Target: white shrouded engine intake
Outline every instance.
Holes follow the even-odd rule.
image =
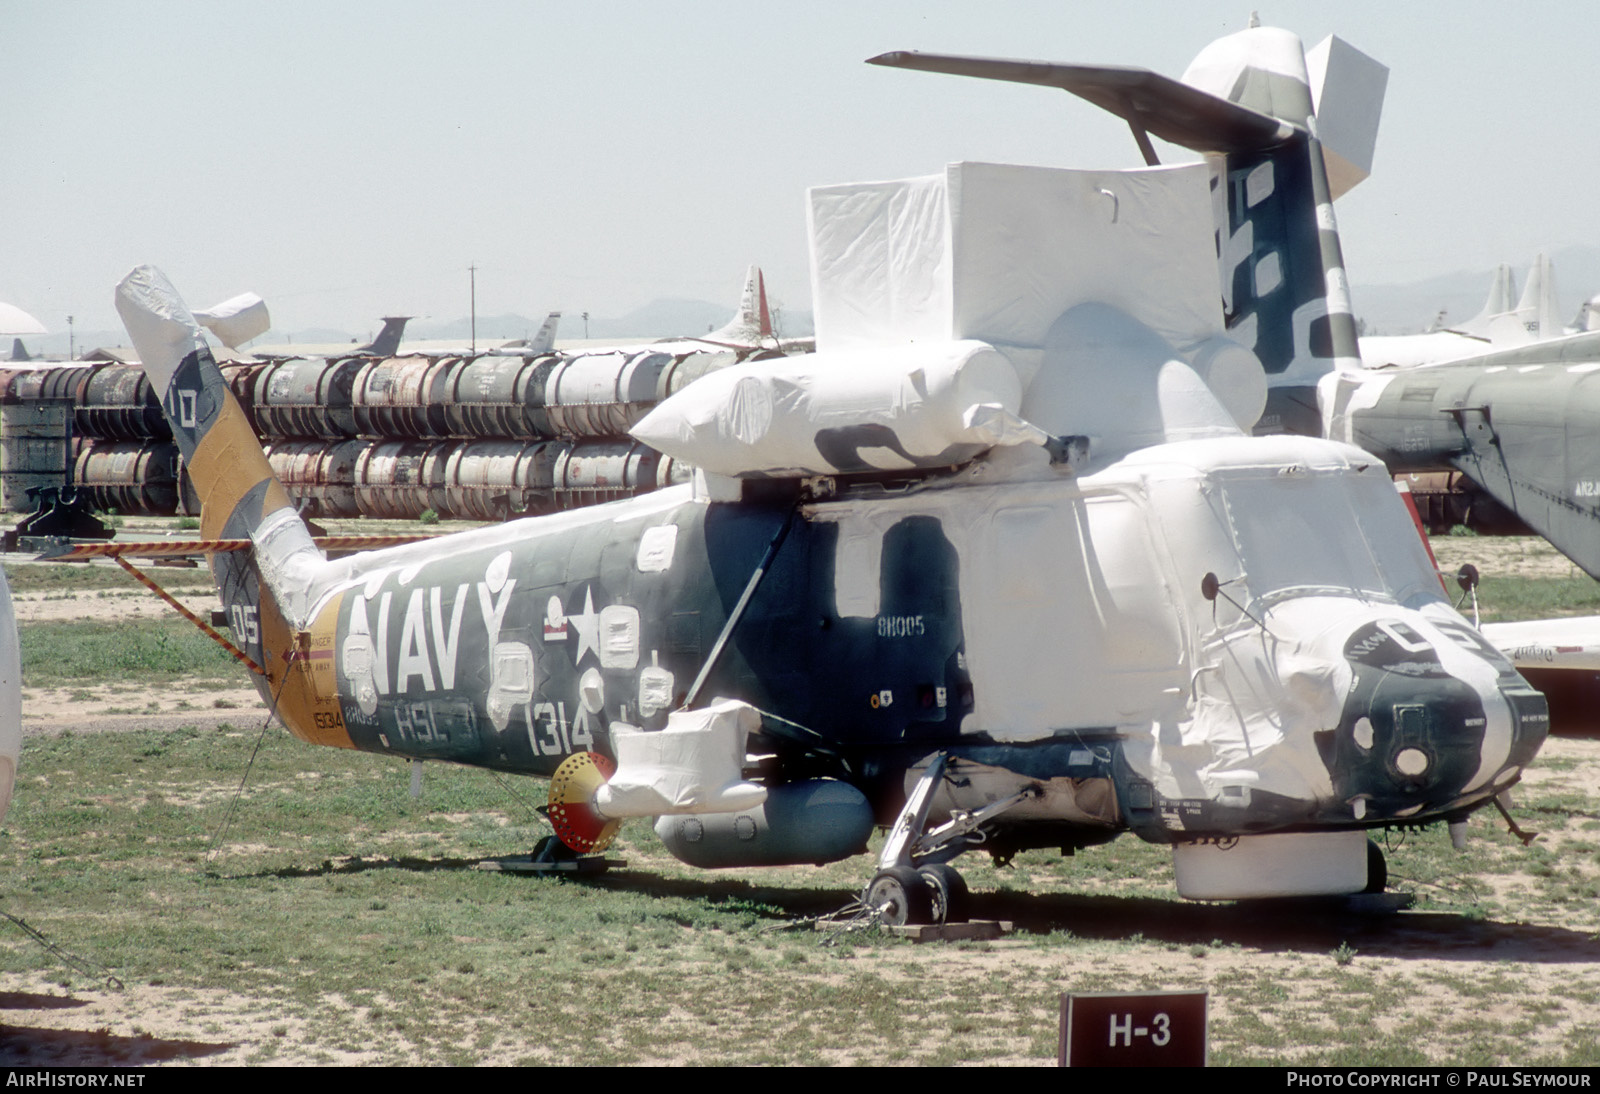
[[[738,477],[793,477],[822,474],[929,469],[963,463],[992,446],[999,435],[992,422],[997,418],[1015,421],[1023,390],[1016,370],[1006,356],[982,341],[963,340],[852,348],[743,365],[707,375],[660,404],[631,430],[634,437],[669,455],[715,473]]]

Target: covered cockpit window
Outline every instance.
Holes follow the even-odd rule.
[[[1441,597],[1441,588],[1416,531],[1389,478],[1379,469],[1311,469],[1295,466],[1274,471],[1217,477],[1252,600],[1269,600],[1288,590],[1383,599],[1404,604]]]

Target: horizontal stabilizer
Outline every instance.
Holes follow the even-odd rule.
[[[1467,364],[1484,369],[1592,364],[1600,361],[1600,330],[1587,331],[1539,342],[1473,355]]]
[[[199,323],[210,331],[230,349],[235,349],[270,329],[270,315],[264,300],[256,293],[243,293],[206,309],[195,309],[191,313]]]
[[[1082,98],[1128,121],[1134,127],[1196,152],[1226,154],[1269,149],[1285,141],[1294,129],[1289,124],[1149,70],[1122,66],[1091,66],[902,51],[894,51],[869,59],[872,64],[1060,88]]]

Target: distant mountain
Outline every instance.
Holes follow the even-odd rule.
[[[588,339],[642,340],[700,335],[721,327],[731,319],[734,311],[729,305],[674,298],[661,298],[618,318],[591,316],[587,323]],[[477,318],[478,341],[502,341],[531,337],[545,320],[543,315],[533,318],[512,314]],[[471,335],[471,319],[464,317],[444,322],[412,322],[407,329],[407,338],[467,342]],[[811,312],[783,312],[780,317],[782,335],[799,338],[813,333]],[[563,312],[557,337],[561,339],[585,339],[585,323],[580,313]],[[295,341],[311,341],[296,332]]]
[[[1404,334],[1428,329],[1442,308],[1447,311],[1447,322],[1459,322],[1478,314],[1488,293],[1493,269],[1461,271],[1403,284],[1353,284],[1351,292],[1357,318],[1365,323],[1368,334]],[[728,322],[734,310],[729,304],[663,297],[620,317],[591,317],[588,323],[589,339],[639,340],[703,334]],[[1583,300],[1600,291],[1600,247],[1574,246],[1550,252],[1565,321],[1571,321]],[[275,328],[251,344],[255,345],[365,343],[375,336],[380,326],[375,320],[355,331],[313,327],[286,333]],[[478,341],[492,343],[531,337],[544,321],[544,314],[533,317],[514,314],[477,317]],[[445,321],[413,321],[406,331],[409,338],[449,340],[465,344],[472,335],[469,317]],[[74,340],[81,355],[101,346],[125,346],[127,339],[122,330],[78,331]],[[31,354],[62,358],[69,348],[66,331],[22,339]],[[781,335],[801,338],[815,333],[812,312],[784,310],[778,317]],[[583,339],[584,325],[580,313],[564,313],[559,336],[565,339]],[[1519,290],[1536,255],[1509,256]],[[9,338],[0,347],[0,358],[10,354]]]
[[[675,298],[659,298],[617,319],[600,321],[590,318],[590,337],[619,338],[645,338],[691,336],[705,334],[726,324],[735,310],[727,305]]]
[[[1473,272],[1462,271],[1404,284],[1374,285],[1352,284],[1351,293],[1356,316],[1366,324],[1366,333],[1391,335],[1421,332],[1429,328],[1442,308],[1446,310],[1446,324],[1467,320],[1478,314],[1486,302],[1494,272],[1491,268]],[[1575,246],[1549,252],[1561,303],[1560,314],[1564,322],[1571,322],[1583,301],[1600,291],[1600,247]],[[1517,258],[1508,258],[1520,293],[1536,255],[1531,254]]]

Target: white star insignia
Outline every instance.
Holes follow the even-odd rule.
[[[576,631],[578,638],[574,656],[574,667],[580,664],[586,652],[593,651],[598,658],[599,628],[599,614],[594,610],[592,598],[592,587],[587,587],[585,594],[584,610],[579,614],[569,614],[567,620],[572,629]]]

